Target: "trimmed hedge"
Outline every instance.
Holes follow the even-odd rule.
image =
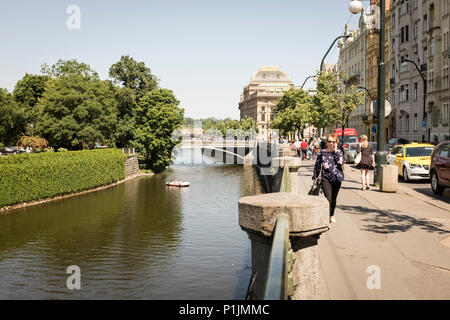
[[[63,152],[59,153],[49,152],[33,154],[24,154],[0,157],[0,208],[11,205],[58,196],[81,191],[112,183],[125,178],[125,162],[126,156],[119,149],[102,149],[100,150],[90,150]]]

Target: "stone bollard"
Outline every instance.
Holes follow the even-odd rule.
[[[289,217],[289,223],[290,239],[295,259],[293,267],[294,280],[297,284],[292,299],[301,300],[317,299],[319,288],[319,264],[318,241],[321,234],[329,229],[329,204],[325,198],[305,195],[301,196],[291,193],[280,192],[244,197],[239,200],[239,223],[242,229],[247,232],[251,241],[252,255],[252,271],[255,276],[251,298],[257,300],[262,298],[268,262],[272,244],[271,238],[277,215],[285,212]]]
[[[398,166],[394,165],[381,165],[380,186],[380,191],[385,192],[397,192],[398,184]]]

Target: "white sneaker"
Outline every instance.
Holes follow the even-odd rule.
[[[331,223],[336,223],[336,221],[335,217],[331,217],[330,220]]]

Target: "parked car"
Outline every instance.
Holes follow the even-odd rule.
[[[368,142],[372,145],[374,153],[374,155],[377,151],[377,142]],[[389,155],[390,149],[390,148],[388,144],[385,144],[385,150]]]
[[[347,144],[347,146],[348,147],[344,148],[345,152],[345,159],[347,163],[354,163],[354,160],[356,156],[356,151],[359,145],[360,144]]]
[[[411,142],[407,139],[403,138],[393,138],[389,140],[387,144],[389,146],[389,150],[392,150],[395,146],[403,144],[407,144]]]
[[[445,188],[450,187],[450,139],[437,145],[434,149],[431,155],[430,172],[431,185],[432,191],[436,194],[442,194]]]
[[[392,152],[387,157],[388,164],[398,166],[398,174],[403,177],[404,181],[425,179],[429,179],[429,170],[431,157],[434,147],[432,144],[426,143],[410,143],[412,144],[399,145],[393,148]]]
[[[0,154],[5,155],[11,155],[23,153],[26,151],[22,148],[16,147],[5,147],[0,150]]]

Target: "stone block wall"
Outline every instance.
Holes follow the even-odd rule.
[[[125,161],[125,178],[139,173],[138,155],[130,155]]]

